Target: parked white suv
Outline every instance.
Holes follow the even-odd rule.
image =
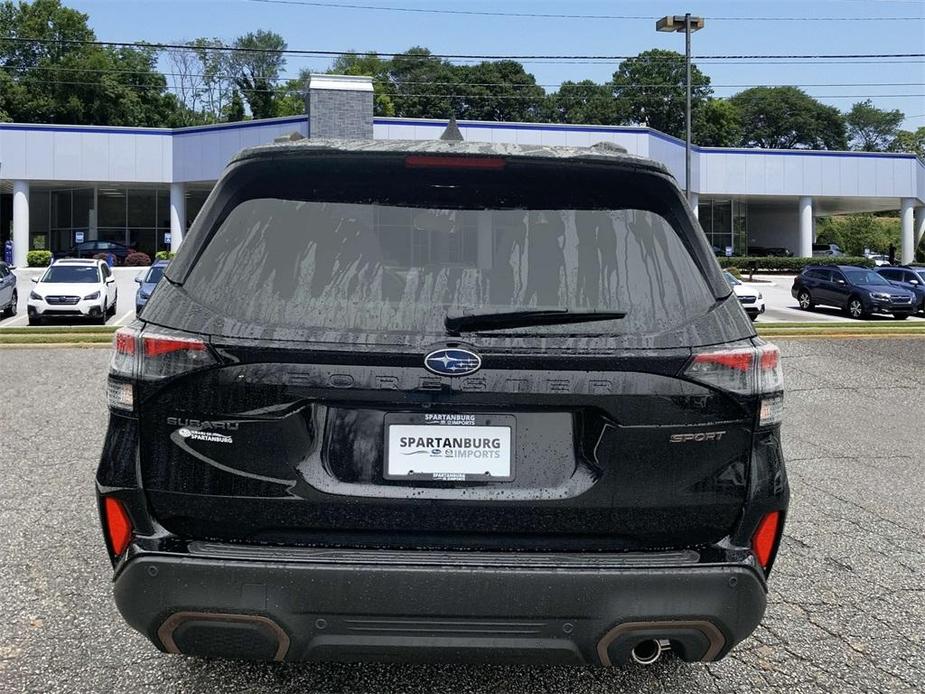
[[[38,278],[33,278],[36,287],[31,291],[27,304],[29,325],[41,324],[46,317],[90,317],[103,324],[108,317],[115,314],[118,296],[114,278],[108,265],[103,260],[87,259],[63,259],[55,262]]]
[[[765,302],[762,293],[756,288],[746,285],[735,277],[731,273],[724,271],[724,276],[736,295],[751,320],[755,321],[759,315],[765,312]]]

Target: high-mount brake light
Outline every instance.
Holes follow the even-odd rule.
[[[494,170],[500,170],[505,168],[506,162],[505,158],[473,156],[449,156],[427,155],[410,155],[405,158],[405,168],[467,169]]]
[[[779,533],[781,511],[774,511],[765,515],[761,520],[752,538],[752,549],[759,564],[767,571],[775,555]]]
[[[131,521],[122,503],[113,497],[104,497],[103,502],[104,530],[111,549],[116,557],[122,556],[130,543],[133,530]]]
[[[703,352],[695,354],[685,372],[687,378],[724,390],[743,395],[758,395],[762,397],[759,419],[759,426],[767,426],[780,423],[783,409],[782,389],[783,385],[779,348],[772,344],[766,344],[758,347],[747,347]]]

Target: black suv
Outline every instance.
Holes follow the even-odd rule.
[[[380,659],[491,660],[610,664],[654,661],[666,647],[687,661],[718,660],[756,628],[765,610],[767,580],[780,540],[789,494],[780,441],[782,386],[778,349],[759,340],[675,183],[661,164],[608,150],[439,142],[306,141],[247,149],[230,163],[138,321],[116,333],[108,390],[110,421],[97,478],[101,519],[113,567],[116,604],[126,620],[162,650],[175,653],[277,660]]]
[[[904,320],[916,311],[916,299],[911,292],[892,284],[874,270],[855,266],[808,266],[795,278],[791,293],[803,310],[813,310],[817,304],[842,308],[853,318],[868,318],[872,313],[892,314],[895,319]]]

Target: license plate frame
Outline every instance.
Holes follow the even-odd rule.
[[[516,419],[513,415],[498,414],[444,413],[388,413],[384,420],[384,441],[383,478],[390,481],[486,483],[511,482],[515,479]],[[419,436],[423,438],[431,437],[465,439],[500,439],[500,446],[438,447],[431,449],[409,446],[403,452],[400,439],[404,436]],[[461,454],[467,450],[481,455],[469,457]],[[492,452],[501,454],[497,459],[483,455]],[[406,456],[414,455],[414,462],[409,461]],[[488,463],[480,469],[477,462]],[[444,451],[438,455],[432,454],[436,450]],[[503,464],[507,452],[507,465]]]

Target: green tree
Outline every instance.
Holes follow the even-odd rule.
[[[526,71],[521,63],[511,60],[495,61],[484,61],[474,65],[453,66],[449,70],[455,74],[455,87],[456,95],[453,100],[456,116],[463,119],[498,121],[535,121],[539,119],[546,92],[537,84],[534,76]]]
[[[245,110],[243,100],[239,91],[234,90],[230,99],[223,113],[224,120],[228,122],[236,122],[245,120]]]
[[[617,100],[617,111],[622,122],[645,125],[675,137],[685,137],[686,81],[685,57],[677,52],[658,49],[653,49],[626,60],[620,64],[612,79],[612,91]],[[709,77],[701,72],[696,65],[691,65],[691,83],[692,113],[712,94]]]
[[[692,137],[693,141],[699,145],[713,147],[727,147],[739,145],[742,133],[741,117],[738,110],[734,104],[728,100],[711,98],[705,101],[693,112]]]
[[[875,107],[870,99],[855,103],[845,117],[850,142],[852,149],[864,151],[886,151],[890,146],[897,135],[899,127],[904,119],[904,114],[898,110],[887,111]]]
[[[563,82],[559,87],[558,91],[547,96],[544,111],[544,119],[557,123],[610,125],[618,122],[617,106],[610,85],[600,85],[588,79],[576,83],[569,81]]]
[[[421,47],[414,47],[392,58],[388,76],[394,90],[392,95],[395,105],[395,115],[402,117],[424,118],[445,117],[455,113],[460,105],[455,97],[459,79],[454,66],[448,62],[434,57],[428,49]]]
[[[798,88],[790,86],[777,87],[755,87],[740,92],[729,99],[740,113],[742,128],[742,145],[769,148],[789,149],[798,148],[823,149],[847,149],[847,141],[844,117],[836,108],[824,105]]]
[[[230,67],[237,87],[247,101],[254,119],[274,117],[276,114],[276,103],[277,91],[274,86],[286,62],[283,52],[288,47],[283,37],[274,32],[260,30],[238,37],[232,45],[236,50],[232,55]]]
[[[165,77],[157,70],[157,52],[151,47],[102,47],[81,42],[94,41],[95,36],[88,26],[86,15],[62,6],[59,0],[37,0],[30,4],[7,1],[0,3],[0,24],[8,37],[38,39],[31,41],[0,41],[0,67],[7,77],[0,81],[0,103],[8,118],[21,122],[160,126],[177,124],[181,107],[174,96],[168,93]]]
[[[340,56],[334,60],[327,73],[356,76],[369,76],[373,77],[374,97],[374,113],[378,116],[394,116],[396,112],[395,102],[393,98],[394,88],[390,80],[390,72],[392,68],[392,61],[382,58],[375,53],[360,54],[351,52]]]
[[[925,161],[925,125],[913,131],[900,130],[890,145],[890,151],[899,152],[907,152],[915,154]]]
[[[817,225],[817,238],[820,243],[836,243],[850,256],[861,256],[866,249],[880,253],[887,253],[890,245],[900,247],[900,220],[896,217],[879,217],[869,214],[857,214],[821,218]]]

